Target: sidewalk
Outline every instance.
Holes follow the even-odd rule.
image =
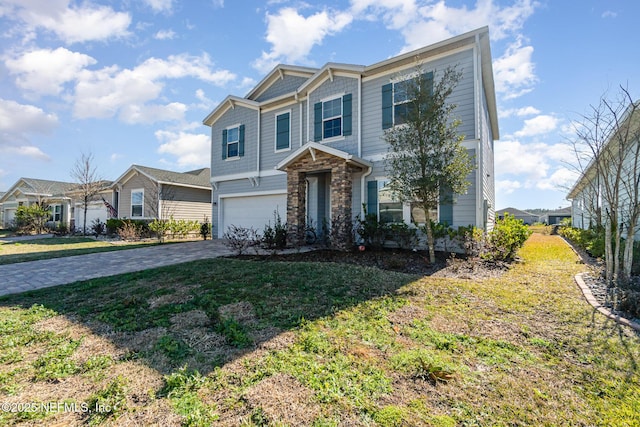
[[[182,243],[167,244],[149,247],[98,253],[4,265],[0,265],[0,296],[96,278],[143,270],[197,260],[213,258],[231,254],[230,250],[224,246],[220,240],[207,240]]]

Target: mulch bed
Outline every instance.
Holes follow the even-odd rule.
[[[380,269],[424,276],[445,277],[453,277],[469,279],[482,279],[490,277],[497,277],[509,268],[509,264],[488,262],[477,258],[467,259],[461,255],[440,252],[436,252],[436,260],[435,264],[430,264],[428,252],[396,249],[391,249],[356,251],[345,252],[325,249],[304,252],[265,254],[258,255],[246,254],[232,257],[237,259],[300,262],[326,262],[339,263],[378,268]]]

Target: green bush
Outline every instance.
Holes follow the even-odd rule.
[[[557,231],[560,235],[569,240],[574,244],[588,252],[593,257],[599,258],[604,256],[604,229],[587,229],[587,230],[571,227],[562,227]]]
[[[498,261],[510,261],[514,260],[518,250],[523,246],[525,242],[532,233],[530,229],[525,225],[522,220],[518,220],[512,215],[505,213],[504,219],[498,220],[495,225],[493,230],[489,233],[488,240],[488,244],[485,252],[482,258]]]
[[[364,218],[358,217],[356,221],[356,227],[355,231],[365,245],[377,249],[382,248],[387,231],[387,225],[378,221],[378,216],[374,213],[367,213],[365,205],[363,203],[364,213]]]
[[[263,246],[268,249],[282,249],[286,248],[287,240],[287,224],[282,222],[281,218],[278,212],[274,210],[274,224],[272,227],[271,222],[265,225],[261,240]]]

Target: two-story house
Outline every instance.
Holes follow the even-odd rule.
[[[403,105],[406,101],[397,83],[415,77],[418,71],[429,73],[436,81],[447,67],[453,66],[463,74],[450,99],[456,105],[455,116],[463,121],[457,130],[466,136],[463,143],[475,162],[475,170],[467,177],[471,184],[466,194],[457,195],[453,204],[443,204],[430,216],[454,226],[472,225],[488,230],[494,222],[494,141],[499,137],[488,27],[486,27],[367,66],[329,62],[319,69],[280,64],[244,97],[228,96],[203,120],[211,129],[211,181],[213,188],[212,219],[215,233],[220,238],[230,224],[259,229],[274,219],[274,210],[290,225],[331,223],[331,218],[355,218],[363,213],[363,207],[386,222],[419,222],[427,216],[410,206],[394,202],[386,188],[388,179],[384,164],[388,149],[384,139],[384,130],[400,124]]]

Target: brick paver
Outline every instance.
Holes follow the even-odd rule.
[[[66,284],[84,280],[138,271],[196,260],[214,258],[232,253],[218,240],[209,240],[181,243],[168,244],[149,247],[98,253],[4,265],[0,265],[0,295],[24,292],[30,290]]]

